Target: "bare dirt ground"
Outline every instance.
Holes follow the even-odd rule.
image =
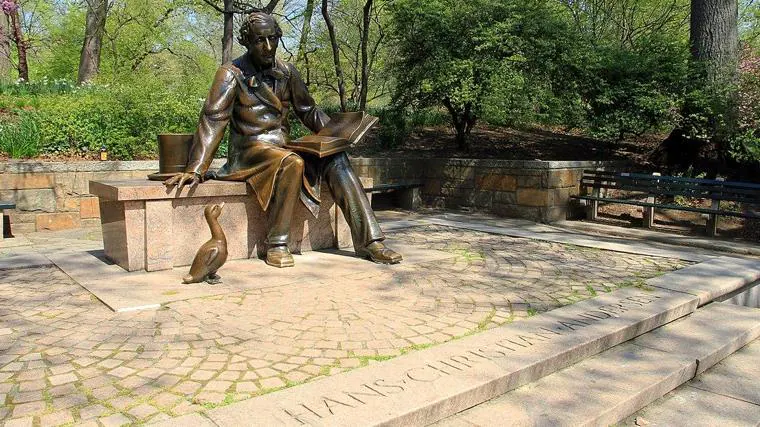
[[[439,158],[463,157],[483,159],[542,160],[613,160],[630,162],[642,170],[651,167],[645,158],[659,143],[661,137],[656,135],[617,142],[602,141],[553,129],[518,130],[505,128],[492,127],[483,125],[475,128],[471,134],[469,151],[458,150],[455,143],[453,131],[447,127],[427,127],[414,132],[400,145],[391,149],[383,148],[375,134],[369,134],[367,138],[351,149],[351,155],[358,156],[396,155],[402,154],[406,156]]]

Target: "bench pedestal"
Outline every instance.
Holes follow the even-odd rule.
[[[268,228],[268,216],[261,209],[250,187],[244,182],[209,181],[192,188],[185,187],[179,195],[174,188],[167,190],[163,183],[144,180],[123,181],[90,181],[90,192],[99,197],[105,256],[128,271],[146,270],[150,271],[163,270],[190,265],[199,247],[210,238],[210,231],[203,214],[206,205],[225,202],[219,221],[228,242],[228,260],[251,258],[264,255],[266,251],[265,239]],[[319,215],[316,219],[299,203],[293,222],[289,246],[293,253],[326,248],[340,248],[352,246],[350,231],[340,210],[334,203],[328,189],[323,185],[322,203]]]
[[[4,240],[4,233],[6,228],[5,211],[7,209],[15,209],[16,205],[12,202],[0,201],[0,241]],[[7,228],[10,233],[10,218],[7,224]]]

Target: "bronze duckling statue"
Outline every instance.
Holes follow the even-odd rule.
[[[187,284],[205,281],[210,284],[216,284],[221,282],[221,278],[216,273],[219,268],[225,263],[228,255],[227,244],[226,238],[218,221],[218,217],[220,216],[224,203],[217,205],[208,205],[204,210],[204,214],[209,226],[212,238],[201,246],[196,255],[191,266],[189,274],[183,278],[183,282]]]

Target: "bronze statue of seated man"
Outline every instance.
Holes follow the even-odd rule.
[[[219,68],[203,107],[185,171],[177,174],[165,181],[166,186],[194,185],[206,179],[246,181],[251,185],[262,208],[269,213],[270,227],[267,236],[267,264],[279,267],[293,266],[294,262],[287,245],[294,209],[299,199],[316,218],[320,207],[320,185],[325,181],[347,220],[356,253],[375,262],[391,264],[401,262],[401,255],[383,245],[384,237],[360,182],[352,169],[345,151],[322,159],[296,153],[284,148],[289,138],[288,114],[290,107],[307,128],[316,134],[330,119],[316,105],[294,65],[282,61],[275,56],[282,32],[276,20],[269,14],[257,12],[248,15],[240,30],[239,42],[247,48],[247,53]],[[230,127],[227,163],[217,172],[207,171],[229,123]]]

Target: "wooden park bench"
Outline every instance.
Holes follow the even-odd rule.
[[[365,192],[371,194],[391,194],[394,198],[394,205],[409,210],[415,210],[419,208],[421,204],[420,190],[423,184],[419,181],[409,181],[407,182],[401,182],[386,184],[378,184],[365,188]]]
[[[624,204],[644,207],[644,228],[652,228],[655,208],[668,209],[708,214],[707,234],[712,236],[716,235],[718,216],[726,216],[748,218],[760,218],[760,213],[747,209],[742,211],[723,209],[720,205],[721,201],[737,202],[745,205],[760,205],[760,184],[727,181],[720,179],[702,179],[632,173],[585,170],[580,181],[581,194],[571,198],[587,201],[587,219],[596,221],[599,202]],[[693,199],[712,200],[711,207],[696,207],[680,205],[670,201],[658,202],[657,198],[671,200],[677,196]],[[630,192],[634,194],[626,196],[620,192]],[[608,190],[618,190],[613,192]]]
[[[10,222],[8,222],[6,227],[4,212],[4,210],[9,209],[15,209],[16,207],[15,203],[8,201],[0,201],[0,240],[4,239],[5,230],[7,229],[10,235]]]

